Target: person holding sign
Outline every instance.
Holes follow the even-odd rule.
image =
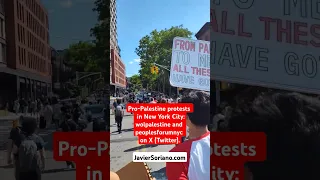
[[[188,93],[184,94],[181,99],[181,103],[192,103],[194,106],[194,111],[187,114],[187,125],[189,128],[189,140],[175,146],[170,152],[188,152],[188,157],[187,162],[166,163],[166,173],[169,180],[203,180],[210,179],[210,133],[208,129],[208,125],[210,121],[210,94],[206,92],[193,90]]]
[[[110,180],[120,180],[119,176],[115,173],[111,171],[110,172]]]

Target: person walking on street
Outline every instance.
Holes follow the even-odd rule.
[[[46,128],[47,123],[51,124],[52,120],[53,112],[52,108],[47,101],[44,104],[44,105],[40,113],[44,120],[43,124],[44,125],[40,125],[41,130],[42,129]],[[41,120],[40,123],[41,124]]]
[[[15,114],[18,114],[20,109],[20,106],[19,99],[16,99],[14,102],[14,108]]]
[[[20,105],[20,112],[24,114],[25,114],[26,111],[25,111],[27,104],[27,103],[23,97],[22,100],[21,98],[19,103]]]
[[[74,104],[73,105],[73,109],[72,118],[74,121],[74,122],[78,123],[80,117],[82,113],[82,112],[78,104],[76,103]]]
[[[21,117],[20,119],[22,126],[14,128],[11,130],[9,139],[7,155],[7,164],[14,164],[15,172],[15,180],[41,180],[41,173],[45,168],[45,156],[44,143],[43,139],[39,136],[35,134],[36,129],[37,125],[36,119],[32,117]],[[11,158],[13,153],[14,160]]]
[[[63,113],[62,114],[63,121],[60,126],[60,127],[63,133],[64,132],[74,132],[78,130],[79,129],[77,124],[72,118],[70,114],[66,113],[66,110],[63,106],[61,109]],[[74,163],[70,161],[66,161],[67,168],[70,169],[74,169],[75,167]]]
[[[119,99],[117,99],[117,104],[118,104],[116,108],[115,109],[115,119],[116,121],[119,134],[121,133],[122,127],[122,122],[124,115],[124,108],[121,104],[121,100]]]
[[[116,98],[113,103],[113,110],[114,116],[116,113],[116,109],[118,105],[117,100]],[[117,123],[115,118],[115,125]]]
[[[35,101],[33,100],[31,100],[30,103],[30,110],[31,116],[34,116],[35,114],[35,109],[36,109],[35,105]]]
[[[61,104],[59,104],[57,99],[58,98],[54,97],[53,96],[52,101],[53,116],[52,121],[53,121],[52,124],[55,124],[56,129],[60,128],[59,127],[60,122],[61,122],[60,120],[62,115],[61,110]]]

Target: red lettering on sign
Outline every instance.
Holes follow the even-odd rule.
[[[257,22],[260,21],[264,27],[264,32],[263,36],[264,40],[272,40],[282,43],[294,44],[299,45],[316,47],[320,47],[320,24],[311,24],[306,22],[302,22],[289,20],[284,20],[279,18],[267,17],[262,17],[257,17]],[[235,36],[239,36],[249,38],[256,37],[251,33],[244,29],[249,26],[248,22],[246,25],[246,15],[242,13],[238,13],[234,16],[230,16],[226,10],[222,11],[218,11],[214,9],[210,9],[211,27],[213,32]],[[230,24],[229,19],[237,19],[236,26]],[[221,16],[217,16],[218,12]],[[275,36],[271,36],[271,34],[275,34]],[[276,37],[274,40],[272,37]]]
[[[302,45],[306,46],[310,45],[314,47],[320,47],[320,25],[316,24],[310,24],[303,22],[301,22],[286,20],[279,19],[267,17],[259,17],[259,20],[264,23],[264,28],[265,30],[264,35],[264,39],[267,40],[271,40],[271,33],[276,33],[277,41],[279,42],[283,42],[291,44]],[[275,32],[271,31],[273,26],[276,26],[276,30]]]
[[[192,74],[204,76],[206,76],[210,77],[210,69],[206,68],[191,67],[192,71]]]
[[[177,49],[179,48],[180,50],[184,50],[191,51],[195,52],[195,42],[187,40],[179,39],[175,39],[174,44],[175,47],[173,48]]]
[[[200,41],[199,46],[199,53],[203,52],[202,53],[210,54],[209,50],[210,48],[208,44],[204,43],[201,43]]]
[[[237,24],[238,22],[236,30],[228,27],[228,19],[235,18],[233,17],[228,17],[228,12],[226,11],[222,11],[221,14],[221,20],[220,24],[221,24],[220,32],[224,34],[236,35],[237,36],[250,38],[252,37],[252,33],[248,32],[245,32],[244,28],[245,20],[245,15],[241,13],[239,13],[237,19],[238,19]],[[211,25],[214,32],[219,32],[219,27],[215,9],[211,9],[210,16],[211,14]]]

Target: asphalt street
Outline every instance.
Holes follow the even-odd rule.
[[[46,180],[50,180],[65,179],[75,180],[75,171],[73,170],[71,171],[66,169],[66,165],[65,162],[58,162],[53,159],[52,146],[52,132],[54,132],[55,131],[53,127],[51,127],[44,131],[39,133],[39,135],[43,138],[46,143],[45,147],[46,149],[46,167],[44,173],[43,171],[42,179]],[[0,156],[0,169],[1,179],[10,180],[15,180],[13,175],[14,171],[12,167],[13,166],[10,166],[6,165],[6,160],[5,156],[6,152],[5,151],[1,151]]]
[[[46,167],[44,173],[43,171],[42,179],[45,180],[50,180],[65,179],[74,180],[76,179],[76,175],[75,170],[70,170],[65,168],[67,167],[65,162],[58,162],[53,159],[52,145],[53,139],[52,133],[55,131],[54,126],[50,126],[49,128],[40,131],[39,134],[44,140],[46,143],[45,147],[46,149]],[[14,173],[12,166],[8,166],[6,163],[6,151],[1,149],[0,154],[0,171],[1,179],[8,180],[15,180],[13,175]],[[88,127],[83,131],[91,131],[92,129],[92,124],[88,124]]]
[[[151,146],[139,145],[137,139],[133,134],[133,116],[125,116],[123,120],[123,131],[120,135],[117,131],[117,129],[113,115],[110,116],[111,122],[111,126],[110,130],[111,132],[110,139],[111,137],[110,146],[110,158],[111,171],[117,171],[132,161],[132,153],[137,151],[144,152],[167,152],[175,146],[173,145],[155,145]],[[158,180],[166,180],[165,169],[165,163],[147,163],[151,170],[152,175]]]

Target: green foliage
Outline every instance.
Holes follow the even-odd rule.
[[[110,46],[109,48],[110,34],[110,0],[95,0],[95,8],[92,10],[98,13],[98,22],[91,30],[91,36],[96,38],[91,42],[80,42],[73,44],[67,49],[66,56],[67,63],[71,66],[74,71],[83,72],[102,72],[104,76],[105,81],[109,81],[110,77]]]
[[[68,98],[72,98],[76,97],[80,95],[80,87],[72,83],[66,83],[61,89],[56,92],[62,100],[63,99]]]
[[[72,43],[66,51],[66,58],[67,64],[69,64],[72,68],[73,70],[83,72],[87,72],[98,71],[99,69],[97,64],[94,59],[93,54],[93,52],[94,44],[89,42],[84,42],[80,41],[80,42],[73,44]]]
[[[130,88],[132,92],[136,92],[137,90],[141,90],[142,86],[140,75],[136,74],[130,77]]]
[[[92,10],[98,13],[98,22],[91,30],[91,35],[95,37],[95,41],[94,54],[98,67],[100,67],[100,72],[104,72],[105,80],[109,81],[110,77],[110,46],[109,48],[110,42],[110,0],[96,0],[95,3],[95,8]]]
[[[170,73],[166,70],[159,68],[159,74],[157,75],[152,74],[150,69],[154,63],[156,63],[170,68],[171,63],[172,45],[174,37],[182,37],[191,38],[192,32],[180,25],[181,26],[174,26],[169,29],[159,30],[161,31],[154,30],[148,35],[144,36],[139,42],[139,45],[135,52],[142,59],[140,63],[141,68],[139,71],[140,76],[143,87],[147,88],[150,90],[157,90],[168,93],[170,91],[169,76]]]

